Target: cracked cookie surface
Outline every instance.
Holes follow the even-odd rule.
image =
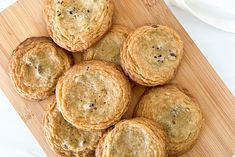
[[[58,105],[65,119],[71,123],[75,126],[82,129],[93,130],[105,129],[119,121],[122,116],[126,111],[130,102],[131,90],[129,81],[121,71],[117,69],[117,66],[113,63],[95,60],[90,61],[84,61],[74,66],[69,70],[65,74],[58,82],[56,89],[56,97]]]
[[[63,49],[59,47],[48,37],[31,37],[22,42],[14,51],[9,61],[9,74],[16,90],[21,96],[27,99],[40,100],[44,99],[48,97],[54,93],[56,84],[59,78],[65,71],[71,67],[72,63],[71,55]]]
[[[120,53],[121,62],[121,66],[122,66],[126,74],[128,74],[131,79],[136,82],[142,85],[149,86],[155,86],[164,84],[170,81],[174,76],[180,63],[183,56],[183,43],[180,38],[178,34],[172,29],[168,27],[159,25],[147,25],[136,29],[136,30],[128,35],[127,39],[124,43]]]
[[[161,126],[157,123],[147,119],[143,118],[134,118],[136,119],[124,120],[116,124],[114,128],[110,131],[105,134],[100,140],[98,145],[96,149],[96,157],[121,157],[125,156],[132,157],[167,157],[167,142],[166,135]]]
[[[47,26],[48,31],[53,40],[60,46],[68,50],[73,52],[82,51],[88,48],[101,39],[109,29],[111,27],[112,21],[113,12],[114,8],[112,0],[75,0],[77,1],[71,0],[45,0],[44,5],[44,15]]]
[[[135,116],[139,117],[143,117],[151,119],[161,124],[166,131],[169,139],[169,154],[174,156],[175,155],[179,155],[185,152],[191,148],[194,144],[198,138],[200,133],[201,127],[202,129],[203,118],[201,110],[198,105],[191,96],[187,96],[189,95],[184,93],[186,92],[185,88],[184,91],[180,89],[173,85],[164,85],[166,86],[157,87],[153,88],[146,92],[141,99],[138,104],[135,110]]]
[[[95,153],[95,149],[98,143],[98,142],[102,135],[102,131],[87,131],[79,129],[73,126],[65,120],[60,112],[57,107],[56,102],[57,101],[53,101],[53,103],[49,106],[49,110],[45,113],[43,126],[44,128],[44,133],[46,138],[50,145],[53,149],[56,152],[60,155],[66,157],[93,157]]]
[[[123,43],[130,31],[128,28],[120,25],[113,25],[111,29],[106,35],[106,36],[93,46],[85,51],[83,55],[84,56],[84,60],[90,60],[94,59],[107,61],[120,65],[120,49]]]

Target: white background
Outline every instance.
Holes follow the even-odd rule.
[[[235,34],[224,32],[208,25],[202,22],[187,12],[183,11],[168,4],[168,5],[174,14],[201,50],[210,63],[228,87],[235,96]],[[0,152],[1,156],[6,157],[42,157],[46,156],[45,154],[26,126],[20,118],[1,90],[0,91],[0,122],[1,126],[0,131]],[[8,6],[16,0],[0,0],[0,11]]]

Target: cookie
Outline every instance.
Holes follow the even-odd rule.
[[[131,97],[131,101],[127,111],[125,113],[122,118],[123,119],[127,119],[132,118],[134,110],[139,101],[141,97],[144,93],[146,89],[146,87],[145,86],[141,86],[141,85],[136,84],[132,87],[131,92],[132,90]]]
[[[167,141],[165,133],[160,125],[150,120],[143,118],[136,118],[129,120],[124,120],[116,124],[114,128],[103,136],[100,140],[98,145],[96,149],[96,157],[153,157],[167,157]]]
[[[166,131],[169,139],[169,154],[173,156],[182,154],[191,148],[198,138],[203,122],[203,116],[198,104],[189,96],[174,85],[166,85],[166,86],[151,88],[147,93],[143,95],[135,111],[135,116],[148,118],[153,120],[161,124]]]
[[[122,45],[127,36],[130,31],[128,28],[120,25],[113,25],[112,28],[108,34],[96,44],[90,48],[85,51],[83,57],[84,55],[84,60],[90,60],[94,59],[107,61],[112,62],[118,65],[120,65],[120,48]]]
[[[40,100],[44,99],[55,93],[54,92],[58,79],[65,71],[71,67],[72,63],[71,55],[63,49],[59,47],[48,37],[31,37],[22,42],[13,52],[10,58],[9,63],[9,74],[13,84],[17,92],[23,97],[27,99]]]
[[[95,153],[95,149],[97,145],[99,140],[102,136],[102,131],[87,131],[79,129],[73,126],[65,120],[60,112],[57,107],[56,102],[55,100],[50,106],[49,110],[45,113],[43,126],[44,128],[44,133],[46,138],[53,150],[61,156],[66,157],[93,157]]]
[[[94,130],[105,129],[119,121],[122,116],[126,111],[128,107],[130,100],[131,94],[131,90],[129,81],[121,71],[117,69],[117,66],[113,63],[95,60],[90,61],[84,61],[76,65],[66,72],[66,73],[58,82],[56,89],[56,96],[58,105],[65,119],[72,124],[78,128],[89,130]]]
[[[114,7],[112,0],[78,0],[74,1],[70,0],[45,0],[44,5],[44,15],[47,27],[48,32],[53,40],[60,46],[72,52],[83,51],[90,47],[102,38],[112,25],[112,19]]]
[[[180,63],[183,56],[183,43],[178,35],[175,31],[168,27],[159,25],[148,25],[137,28],[134,32],[130,33],[124,43],[120,53],[121,65],[128,76],[134,81],[142,85],[147,86],[155,86],[164,84],[170,81],[174,76]]]

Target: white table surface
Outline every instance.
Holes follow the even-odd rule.
[[[205,24],[199,20],[188,13],[172,6],[167,3],[170,8],[191,37],[201,50],[210,63],[228,87],[234,96],[235,94],[235,34],[224,32]],[[0,89],[0,122],[1,126],[0,133],[0,152],[1,156],[6,157],[47,157],[43,151],[28,129],[7,99],[2,91]],[[0,0],[0,11],[2,10],[14,2],[16,0]]]

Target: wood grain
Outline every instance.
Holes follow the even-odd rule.
[[[176,77],[173,81],[188,89],[201,105],[205,118],[205,125],[200,138],[195,146],[183,156],[202,157],[231,157],[235,152],[235,105],[234,98],[221,80],[209,64],[200,51],[170,11],[162,0],[115,0],[115,8],[114,23],[125,25],[134,28],[147,23],[157,23],[173,27],[181,36],[185,46],[185,56]],[[0,87],[8,98],[16,110],[32,132],[33,134],[48,156],[53,157],[57,156],[52,152],[43,135],[42,122],[44,111],[51,100],[51,98],[40,102],[34,102],[25,100],[18,95],[13,88],[8,75],[8,60],[14,48],[27,37],[36,36],[48,35],[42,15],[42,0],[20,0],[0,14]]]

